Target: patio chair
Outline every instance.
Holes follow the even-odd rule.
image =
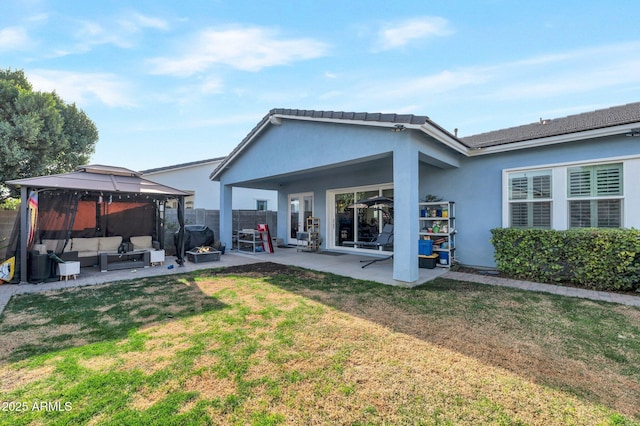
[[[375,237],[372,241],[344,241],[343,245],[361,248],[368,248],[393,247],[393,224],[386,224],[383,228],[382,232]],[[384,258],[372,260],[361,260],[361,262],[365,262],[367,263],[361,267],[364,268],[376,262],[388,260],[393,258],[393,254]]]

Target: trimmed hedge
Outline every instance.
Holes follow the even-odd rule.
[[[560,231],[555,230],[502,228],[491,229],[492,236],[491,241],[495,248],[495,258],[498,270],[513,277],[541,282],[569,282],[575,285],[591,289],[600,290],[640,291],[640,231],[635,229],[576,229]]]

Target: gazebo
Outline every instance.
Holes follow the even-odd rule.
[[[189,193],[144,179],[140,173],[125,168],[100,165],[79,166],[75,172],[7,181],[7,184],[20,189],[21,197],[19,220],[19,237],[14,239],[13,249],[16,256],[16,267],[21,282],[28,282],[28,254],[33,244],[49,238],[65,240],[65,246],[70,238],[120,236],[127,238],[137,235],[150,235],[164,247],[164,214],[166,202],[171,199],[178,200],[178,219],[179,223],[177,257],[178,264],[182,265],[184,261],[184,199]]]

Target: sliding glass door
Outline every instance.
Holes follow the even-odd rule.
[[[333,237],[330,243],[333,247],[354,247],[352,242],[373,241],[382,230],[385,224],[393,224],[393,188],[386,186],[382,187],[369,187],[353,188],[342,190],[329,191],[327,195],[331,210],[333,230]],[[385,250],[392,250],[389,246]]]

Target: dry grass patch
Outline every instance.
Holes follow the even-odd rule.
[[[97,356],[86,359],[82,359],[78,360],[78,364],[82,367],[95,371],[101,371],[99,372],[107,371],[111,369],[119,363],[119,359],[110,355],[108,356]]]
[[[9,393],[17,389],[27,386],[36,381],[53,373],[55,368],[52,364],[34,368],[17,368],[9,366],[4,366],[0,367],[0,392],[5,393]]]

